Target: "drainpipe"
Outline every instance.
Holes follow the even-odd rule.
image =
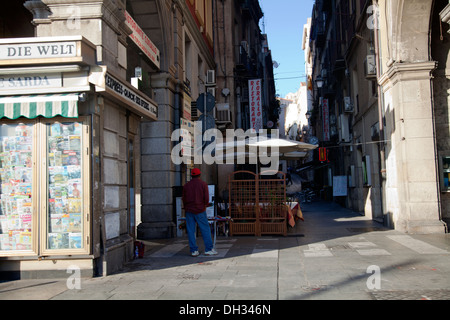
[[[175,85],[175,91],[173,92],[174,96],[174,130],[180,129],[181,125],[180,124],[180,119],[181,115],[180,106],[181,97],[183,90],[183,81],[179,79],[174,79]],[[178,29],[176,24],[177,16],[177,11],[176,6],[180,6],[176,0],[173,4],[172,10],[174,15],[174,40],[173,38],[175,48],[179,48],[181,46],[178,42]],[[176,173],[175,175],[176,179],[175,182],[175,186],[182,186],[182,174],[181,165],[176,165],[175,168]],[[179,59],[179,57],[175,57],[175,59]]]
[[[241,88],[240,86],[236,88],[237,100],[237,107],[236,122],[236,128],[244,128],[242,127],[242,123],[241,116],[242,118],[241,109]]]
[[[380,170],[379,174],[380,186],[380,199],[381,211],[383,218],[384,225],[390,227],[390,219],[386,219],[385,212],[386,214],[385,200],[384,202],[383,192],[385,191],[386,171],[385,144],[384,116],[384,102],[382,89],[380,84],[378,82],[377,86],[378,94],[378,111],[379,119],[380,139],[380,143],[378,144],[379,152],[379,156]],[[381,70],[380,66],[381,62],[380,57],[380,51],[379,53],[380,46],[378,30],[379,30],[378,19],[375,18],[374,21],[375,51],[376,61],[377,83],[381,76]],[[378,1],[374,0],[373,4],[378,6]]]

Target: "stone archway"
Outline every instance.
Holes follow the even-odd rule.
[[[382,99],[385,107],[390,106],[392,111],[385,111],[386,123],[386,139],[391,142],[387,145],[385,196],[386,200],[386,212],[391,215],[396,229],[412,233],[441,233],[446,231],[440,216],[440,195],[437,162],[434,117],[434,107],[432,85],[433,73],[436,68],[436,62],[431,59],[431,32],[434,0],[398,0],[396,1],[384,1],[380,13],[381,24],[385,23],[381,30],[381,36],[384,40],[383,53],[385,57],[382,74],[379,80],[383,93]]]
[[[399,62],[405,62],[410,63],[428,61],[430,60],[430,25],[434,0],[397,0],[395,1],[389,1],[392,22],[392,31],[394,46],[393,60]]]
[[[141,127],[141,169],[142,173],[141,220],[137,228],[137,235],[139,239],[170,238],[176,234],[176,226],[173,220],[174,201],[173,194],[173,184],[177,176],[177,170],[171,162],[171,133],[175,129],[176,113],[180,106],[180,96],[179,77],[182,71],[179,67],[184,62],[179,46],[178,33],[182,23],[177,7],[172,0],[127,0],[127,9],[137,23],[160,51],[160,69],[151,73],[150,78],[151,85],[154,95],[154,99],[158,105],[158,121],[143,123]]]

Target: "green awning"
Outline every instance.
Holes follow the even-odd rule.
[[[48,118],[52,118],[58,116],[69,118],[78,118],[78,94],[72,94],[37,95],[27,96],[14,96],[0,97],[0,119],[3,118],[16,119],[20,117],[23,117],[31,119],[41,116]]]

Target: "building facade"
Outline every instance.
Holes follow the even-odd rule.
[[[82,276],[112,273],[134,256],[135,225],[140,213],[141,185],[141,124],[145,121],[157,121],[159,109],[150,90],[139,89],[127,75],[128,64],[132,64],[134,50],[141,52],[154,45],[149,38],[145,46],[130,49],[132,35],[139,36],[139,29],[128,16],[125,1],[105,1],[70,4],[65,1],[18,1],[8,5],[6,12],[13,12],[20,18],[10,21],[7,15],[3,16],[1,71],[2,85],[0,106],[2,111],[2,177],[1,246],[0,250],[2,274],[11,277],[35,277],[64,275],[70,266],[79,269]],[[159,53],[156,49],[153,54],[145,53],[145,67],[159,71]]]
[[[2,106],[2,138],[5,142],[2,175],[5,205],[2,209],[2,271],[12,276],[31,277],[37,272],[53,276],[66,273],[67,266],[74,265],[80,268],[82,275],[107,274],[114,272],[125,262],[135,256],[135,239],[175,236],[176,222],[173,212],[173,189],[187,179],[188,170],[174,165],[171,160],[172,132],[180,127],[182,106],[188,104],[185,112],[190,112],[191,96],[203,91],[207,70],[214,69],[211,22],[206,19],[200,22],[210,27],[201,28],[199,21],[211,7],[190,2],[154,1],[139,2],[127,1],[69,2],[65,1],[26,1],[11,6],[9,12],[21,12],[19,21],[28,27],[21,33],[5,15],[2,45],[6,56],[2,58],[2,80],[4,85]],[[8,143],[14,139],[24,141],[14,148]],[[18,155],[21,167],[10,159],[12,154]],[[192,44],[186,60],[185,46],[190,40]],[[185,74],[187,64],[191,73]]]
[[[185,163],[177,164],[172,161],[172,149],[181,142],[172,133],[179,129],[183,129],[193,134],[194,121],[198,120],[195,105],[199,95],[208,91],[208,78],[209,70],[215,70],[213,50],[212,7],[210,1],[203,0],[193,1],[128,1],[129,8],[135,15],[136,21],[148,35],[155,39],[155,45],[161,50],[161,68],[159,72],[149,73],[149,80],[160,111],[157,122],[147,122],[141,127],[142,141],[142,194],[141,221],[137,228],[138,239],[171,238],[177,235],[176,198],[181,186],[190,179],[190,171],[193,167],[193,163],[189,164]],[[215,168],[198,164],[203,173],[202,177],[209,184],[214,184],[216,177]]]
[[[446,1],[336,1],[317,1],[312,14],[311,48],[314,62],[313,75],[315,90],[315,99],[313,115],[313,127],[328,155],[316,177],[321,185],[329,189],[328,196],[345,205],[391,227],[407,232],[428,233],[445,232],[448,215],[448,133],[447,83],[445,69],[448,53],[445,13]],[[343,188],[333,188],[333,183],[339,183]],[[418,19],[422,21],[419,28]]]
[[[278,114],[278,104],[275,98],[275,83],[273,73],[273,63],[267,35],[262,33],[259,24],[263,14],[258,0],[245,0],[221,1],[213,0],[215,40],[214,52],[216,65],[216,81],[217,85],[215,90],[216,110],[216,127],[225,138],[228,130],[241,130],[246,131],[251,128],[254,121],[255,115],[259,117],[260,129],[276,129]],[[228,195],[228,176],[237,169],[236,162],[232,164],[220,164],[217,175],[217,193],[218,199],[226,199]],[[261,85],[259,92],[261,99],[261,107],[260,114],[252,112],[251,101],[251,81],[258,81]]]
[[[128,1],[137,13],[136,19],[146,32],[156,39],[155,43],[161,50],[161,62],[168,61],[165,69],[169,71],[160,79],[162,72],[152,75],[151,79],[156,101],[168,114],[160,115],[157,122],[149,122],[142,127],[142,162],[150,164],[143,167],[143,191],[142,222],[138,227],[138,238],[143,239],[170,237],[177,235],[178,216],[182,212],[177,200],[181,188],[190,178],[190,171],[194,166],[201,169],[203,179],[210,185],[214,185],[217,199],[226,197],[228,173],[235,171],[235,165],[209,164],[201,156],[211,138],[202,135],[207,129],[214,129],[225,138],[227,129],[250,129],[251,117],[249,95],[250,80],[261,79],[262,112],[261,118],[264,129],[275,113],[274,101],[275,91],[272,60],[266,36],[260,33],[259,22],[263,14],[258,1],[230,1],[186,0],[179,1],[146,1],[144,9],[142,1]],[[174,145],[178,144],[170,134],[177,129],[185,130],[192,139],[189,156],[184,156],[185,161],[178,165],[170,161]],[[159,16],[160,25],[146,28],[145,24],[152,13]],[[157,14],[152,6],[148,6],[148,2],[156,2]],[[199,135],[194,131],[200,124],[202,128]],[[145,7],[151,13],[145,14]]]

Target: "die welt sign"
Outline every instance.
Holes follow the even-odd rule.
[[[77,56],[77,47],[76,42],[63,42],[41,43],[12,44],[6,44],[0,45],[0,60],[30,59],[58,58],[75,57]]]

